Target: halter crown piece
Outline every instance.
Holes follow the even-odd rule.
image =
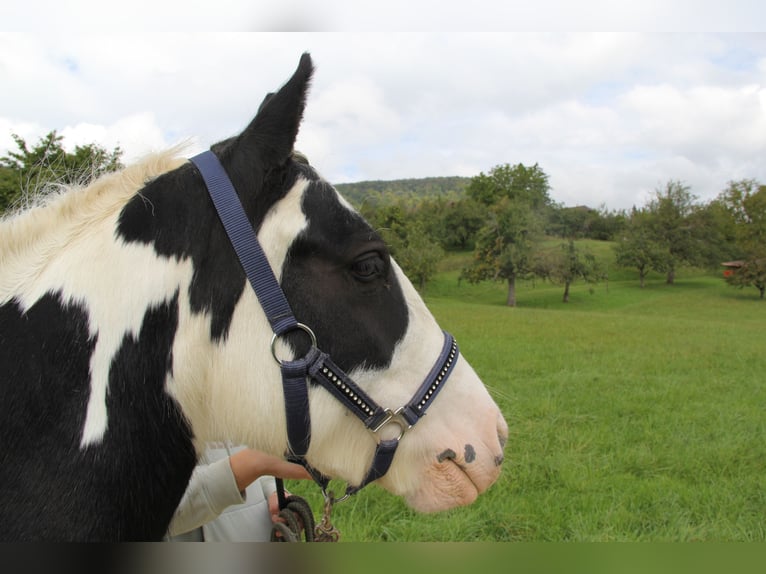
[[[221,220],[251,285],[267,317],[273,332],[271,351],[281,368],[285,402],[289,448],[288,460],[301,464],[308,470],[325,493],[329,479],[310,467],[305,458],[310,442],[310,425],[308,391],[308,382],[312,380],[327,390],[363,422],[365,426],[376,437],[377,445],[372,464],[360,485],[347,487],[346,496],[353,494],[388,471],[401,438],[425,413],[453,369],[459,355],[457,343],[449,333],[444,332],[444,344],[438,359],[420,387],[409,402],[395,410],[381,407],[337,366],[326,353],[319,350],[314,334],[309,327],[298,322],[295,317],[261,247],[233,186],[218,158],[212,151],[206,151],[190,159],[203,178]],[[312,347],[304,357],[289,361],[282,361],[275,355],[275,343],[281,337],[294,330],[304,331],[311,339]],[[383,441],[378,432],[389,424],[396,424],[400,430],[397,437]]]

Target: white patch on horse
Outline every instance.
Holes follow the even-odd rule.
[[[138,333],[142,323],[134,319],[143,317],[142,309],[167,301],[180,289],[183,296],[180,301],[181,313],[177,338],[196,339],[196,345],[175,341],[174,365],[191,375],[182,365],[184,359],[195,362],[189,353],[183,353],[179,347],[194,348],[203,343],[198,336],[209,331],[209,320],[206,316],[202,321],[195,321],[189,310],[187,294],[193,271],[191,261],[170,259],[157,256],[152,247],[138,244],[120,245],[113,243],[120,251],[121,260],[127,263],[121,270],[128,271],[124,277],[111,276],[114,282],[103,286],[107,290],[114,289],[124,282],[131,285],[132,269],[142,269],[142,274],[159,279],[142,285],[140,290],[129,289],[130,296],[118,306],[121,312],[114,310],[115,305],[103,304],[100,309],[90,305],[91,333],[97,332],[102,316],[112,327],[106,340],[99,334],[91,365],[91,392],[81,446],[100,441],[107,427],[106,392],[110,365],[125,335]],[[267,215],[259,231],[259,240],[277,278],[281,277],[283,264],[290,246],[295,238],[308,224],[301,208],[301,199],[309,182],[301,179]],[[256,298],[248,284],[234,312],[226,348],[237,347],[237,341],[251,341],[251,333],[238,334],[239,324],[248,332],[260,322],[236,320],[254,316],[253,310],[243,311],[240,306],[250,307]],[[209,421],[206,432],[219,438],[230,438],[232,433],[226,431],[230,424],[219,421]],[[94,291],[85,298],[89,301],[109,301],[108,293]],[[243,380],[247,380],[247,373],[258,375],[263,367],[255,364],[242,371]],[[224,377],[223,372],[232,367],[229,361],[224,361],[221,375],[210,377],[209,384]],[[116,254],[100,253],[105,262],[116,259]],[[238,352],[249,357],[252,350],[239,348]],[[205,398],[214,402],[220,393],[212,393]],[[234,427],[247,428],[251,426],[240,421]],[[187,322],[197,323],[197,329],[189,329]],[[201,412],[198,392],[196,412]],[[169,379],[166,383],[169,390],[172,383]],[[115,330],[114,325],[119,325],[121,329]]]
[[[239,444],[247,444],[276,455],[282,455],[286,447],[286,425],[281,387],[265,383],[271,380],[280,380],[279,367],[272,356],[268,342],[271,335],[271,328],[256,295],[248,284],[236,305],[226,339],[213,343],[204,333],[209,332],[209,326],[189,316],[187,307],[182,300],[179,330],[173,349],[173,377],[167,381],[167,390],[179,403],[188,420],[193,423],[193,431],[198,449],[207,441],[229,440]],[[258,232],[258,238],[276,277],[280,280],[288,250],[298,235],[309,224],[300,205],[308,182],[302,178],[267,214]],[[253,419],[252,404],[273,405],[271,424],[265,425]],[[278,343],[277,352],[280,357],[291,358],[288,346]],[[225,382],[227,392],[215,392]],[[253,345],[253,340],[266,343]]]
[[[97,340],[90,362],[90,393],[81,440],[81,447],[100,442],[108,426],[106,400],[111,364],[126,335],[135,335],[139,333],[146,310],[171,299],[179,289],[185,290],[192,278],[192,266],[189,260],[177,260],[157,255],[152,245],[118,242],[114,238],[117,214],[105,222],[98,231],[94,230],[88,238],[81,239],[67,251],[67,256],[52,261],[41,275],[35,289],[26,294],[23,300],[25,305],[30,305],[46,292],[52,290],[60,290],[63,300],[83,304],[88,312],[90,336]],[[113,299],[116,293],[120,293],[119,300]]]
[[[90,362],[90,393],[81,439],[81,449],[102,439],[108,426],[106,399],[111,364],[126,335],[139,333],[146,310],[171,299],[179,289],[185,292],[192,277],[192,262],[158,256],[152,246],[115,240],[115,231],[121,207],[149,178],[177,166],[180,162],[169,154],[161,154],[147,159],[144,163],[98,181],[88,188],[72,190],[67,194],[52,199],[51,204],[19,215],[17,219],[8,221],[18,234],[21,225],[29,236],[37,239],[34,252],[30,249],[26,252],[17,246],[4,255],[15,265],[25,260],[34,272],[15,278],[14,295],[25,312],[47,293],[59,293],[64,303],[72,302],[85,307],[89,320],[89,335],[97,341]]]
[[[152,247],[134,244],[118,247],[121,252],[122,262],[130,262],[119,274],[111,275],[108,282],[96,282],[86,295],[89,311],[91,335],[99,334],[90,364],[90,384],[91,390],[81,442],[81,447],[98,442],[102,439],[108,425],[106,398],[110,367],[126,335],[137,336],[141,328],[143,319],[147,309],[168,301],[179,291],[186,293],[193,274],[191,260],[177,260],[157,256]],[[117,306],[108,304],[110,292],[119,289],[119,285],[130,285],[129,289],[123,290],[124,295]],[[155,277],[158,281],[133,282],[136,268],[148,277]],[[113,242],[109,247],[117,247]]]
[[[306,179],[299,179],[293,187],[267,214],[258,233],[258,239],[277,279],[281,280],[282,271],[288,250],[299,233],[309,225],[301,206],[303,195],[309,183]]]

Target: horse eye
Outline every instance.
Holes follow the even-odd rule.
[[[351,266],[351,271],[357,279],[367,282],[371,281],[382,274],[385,268],[385,264],[380,254],[376,252],[365,254],[353,262]]]

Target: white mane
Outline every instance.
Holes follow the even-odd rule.
[[[79,237],[95,224],[111,216],[118,210],[150,180],[179,166],[186,160],[179,156],[184,146],[177,146],[162,152],[149,155],[141,161],[118,172],[106,174],[84,187],[62,186],[59,192],[48,194],[38,200],[33,207],[9,215],[0,220],[0,269],[4,270],[0,277],[0,302],[4,301],[23,288],[25,281],[37,274],[52,254]]]

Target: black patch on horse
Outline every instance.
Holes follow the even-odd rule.
[[[202,181],[191,165],[185,165],[150,182],[126,204],[120,215],[117,233],[124,241],[151,244],[158,255],[178,259],[191,258],[193,266],[193,276],[189,291],[191,310],[195,313],[209,313],[211,317],[211,338],[215,341],[226,337],[235,306],[241,295],[245,284],[245,275],[231,247]]]
[[[407,305],[392,266],[387,247],[381,238],[360,215],[341,204],[334,189],[324,181],[315,181],[310,184],[304,193],[302,207],[309,224],[290,248],[283,271],[282,287],[298,321],[310,326],[316,334],[319,347],[331,356],[338,366],[347,371],[362,365],[372,368],[384,368],[390,364],[396,343],[404,336],[408,323]]]
[[[194,267],[194,276],[189,293],[192,312],[211,314],[211,336],[213,340],[225,339],[231,322],[233,311],[245,285],[245,276],[216,213],[200,175],[194,166],[190,164],[163,175],[148,183],[122,210],[116,232],[122,240],[152,244],[159,255],[178,258],[191,257]],[[269,209],[292,188],[299,173],[307,173],[306,167],[290,160],[305,106],[306,95],[313,70],[310,55],[304,54],[295,73],[282,89],[264,99],[255,118],[240,135],[215,144],[212,148],[221,161],[239,196],[249,220],[257,232]]]
[[[0,540],[129,540],[160,539],[183,493],[196,460],[190,430],[174,400],[165,393],[164,385],[172,360],[172,346],[178,322],[178,297],[146,310],[139,334],[126,334],[111,364],[107,394],[108,427],[101,443],[79,448],[90,394],[89,364],[98,336],[89,335],[87,309],[80,303],[63,301],[58,293],[47,293],[24,313],[16,301],[0,306],[0,432],[4,438],[0,454]]]

